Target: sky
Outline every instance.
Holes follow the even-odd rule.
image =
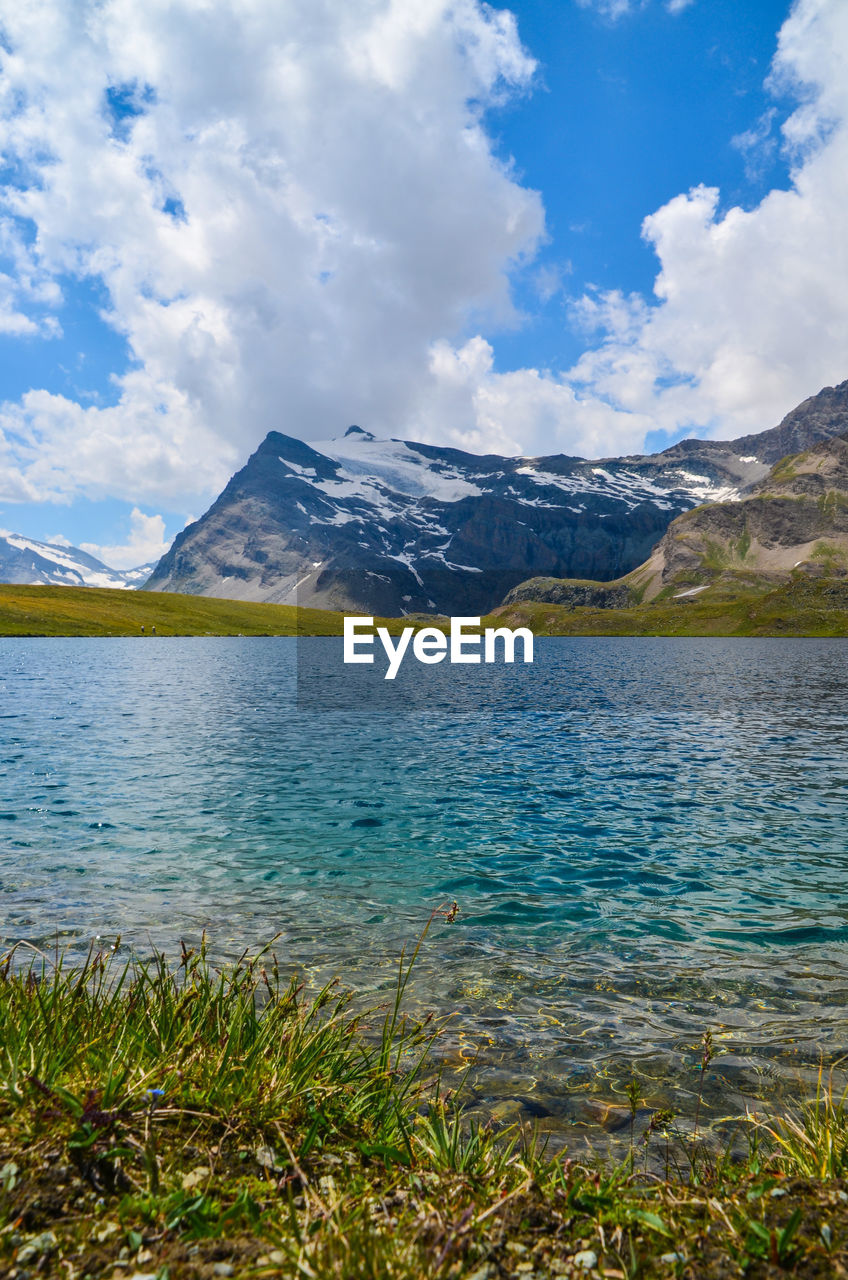
[[[522,0],[505,7],[464,0],[33,0],[0,2],[0,528],[83,547],[119,569],[157,558],[187,521],[200,515],[270,429],[317,442],[358,423],[377,434],[488,452],[599,457],[660,449],[687,434],[725,439],[774,426],[800,400],[848,377],[848,9],[844,0]]]

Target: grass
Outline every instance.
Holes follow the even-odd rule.
[[[798,577],[776,588],[743,573],[726,575],[703,593],[683,599],[664,598],[647,605],[615,609],[568,608],[542,603],[519,604],[500,610],[497,618],[484,619],[484,625],[530,626],[536,635],[699,636],[848,636],[848,580]]]
[[[755,574],[739,571],[726,573],[703,594],[677,601],[667,595],[650,604],[615,609],[561,606],[530,602],[513,605],[481,620],[483,626],[528,626],[538,635],[707,636],[848,636],[848,579],[799,577],[776,588]],[[344,614],[329,611],[183,595],[88,588],[0,585],[0,636],[132,636],[149,638],[155,626],[156,636],[252,635],[307,636],[341,636]],[[374,619],[395,634],[407,624],[447,626],[447,619],[420,615],[402,619]]]
[[[845,1103],[825,1087],[796,1115],[767,1122],[747,1117],[744,1152],[719,1151],[677,1129],[670,1113],[655,1111],[644,1140],[622,1163],[577,1163],[543,1150],[528,1133],[465,1120],[427,1057],[440,1028],[406,1022],[401,1011],[414,953],[399,964],[395,999],[387,1009],[358,1018],[347,995],[333,984],[312,997],[282,975],[271,950],[218,971],[201,946],[169,964],[163,956],[125,963],[112,951],[92,953],[77,970],[39,954],[28,968],[10,955],[0,971],[0,1261],[9,1277],[154,1276],[161,1280],[229,1276],[389,1279],[584,1276],[843,1276],[848,1262],[848,1194],[843,1187],[847,1133]],[[451,921],[454,909],[434,912],[429,923]],[[633,1081],[631,1106],[640,1105],[640,1085]]]
[[[310,635],[319,636],[342,635],[343,614],[322,610],[167,593],[71,587],[0,585],[0,636],[142,636],[150,636],[154,627],[156,636]],[[376,623],[396,628],[399,624],[379,618]]]

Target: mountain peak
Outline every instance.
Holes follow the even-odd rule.
[[[511,588],[533,576],[615,581],[645,562],[675,517],[705,503],[729,503],[732,510],[769,474],[771,463],[848,428],[845,388],[837,386],[806,402],[776,429],[734,442],[688,440],[655,455],[588,460],[560,455],[532,458],[469,454],[458,449],[378,437],[354,424],[338,439],[307,443],[272,431],[204,517],[181,533],[154,573],[149,588],[389,615],[423,612],[482,615],[501,602]]]
[[[155,566],[151,564],[128,570],[113,569],[86,552],[69,544],[39,541],[4,529],[0,534],[0,581],[13,584],[86,586],[119,589],[134,589],[140,587],[150,576]]]

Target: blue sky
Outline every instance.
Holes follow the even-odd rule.
[[[228,0],[206,15],[184,3],[88,4],[88,22],[74,22],[62,0],[36,0],[28,9],[0,0],[6,44],[0,81],[0,114],[7,177],[0,244],[0,526],[41,538],[61,536],[120,566],[150,558],[205,507],[270,428],[318,441],[357,421],[380,433],[499,452],[608,454],[659,447],[688,433],[727,437],[771,426],[800,399],[843,376],[848,285],[843,229],[848,23],[840,0],[668,0],[523,0],[500,10],[469,0],[353,0],[343,11],[330,0],[257,3],[250,21]]]
[[[525,183],[542,191],[551,243],[541,250],[534,266],[570,269],[566,284],[571,292],[589,286],[650,294],[657,271],[657,256],[638,234],[643,218],[677,194],[701,183],[721,188],[722,206],[753,207],[772,186],[788,185],[788,164],[777,148],[747,166],[743,151],[733,140],[752,128],[767,110],[788,104],[764,88],[779,29],[790,8],[784,0],[700,0],[674,15],[658,2],[611,22],[589,8],[554,0],[526,0],[512,6],[524,42],[540,63],[538,89],[492,117],[501,155],[514,157]],[[585,337],[569,325],[560,293],[545,307],[530,287],[520,295],[531,320],[522,330],[494,344],[500,368],[539,363],[566,370],[585,347]]]

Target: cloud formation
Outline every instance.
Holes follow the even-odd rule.
[[[782,126],[783,145],[792,158],[791,187],[770,192],[756,208],[720,210],[720,191],[702,186],[676,197],[644,221],[642,232],[660,261],[653,305],[617,294],[581,298],[577,309],[601,329],[603,343],[583,356],[569,377],[575,387],[607,401],[618,415],[648,415],[669,432],[681,426],[721,437],[769,427],[800,399],[848,376],[848,231],[844,216],[848,194],[848,8],[839,0],[799,0],[783,27],[772,72],[773,85],[796,93],[801,103]]]
[[[129,536],[125,544],[106,546],[85,542],[81,544],[81,549],[94,556],[113,569],[129,569],[157,561],[167,550],[170,544],[165,535],[165,521],[161,515],[147,516],[136,507],[131,511]]]
[[[651,299],[618,291],[584,293],[571,301],[572,321],[585,330],[587,350],[575,366],[559,379],[531,370],[498,375],[477,342],[436,351],[440,367],[465,393],[465,415],[473,417],[483,439],[497,422],[526,449],[542,444],[594,457],[641,449],[646,430],[727,438],[769,428],[802,399],[848,377],[848,224],[843,213],[848,204],[848,9],[843,0],[798,0],[781,31],[769,82],[777,90],[794,94],[799,104],[781,126],[781,144],[791,160],[791,186],[770,191],[754,209],[721,208],[720,191],[702,185],[677,196],[644,220],[641,234],[657,255],[659,270]],[[770,147],[772,139],[760,120],[745,140],[750,164],[756,162],[756,145]],[[454,422],[463,421],[463,409],[454,393]]]
[[[515,322],[508,281],[515,263],[530,261],[545,232],[542,201],[495,154],[484,124],[487,106],[530,88],[535,70],[511,15],[474,0],[289,0],[220,0],[197,6],[171,0],[32,0],[27,6],[0,0],[6,47],[0,58],[0,143],[16,177],[0,213],[0,331],[47,334],[58,324],[60,287],[77,276],[103,282],[109,299],[108,320],[126,337],[133,365],[116,383],[116,404],[103,407],[36,389],[0,410],[0,499],[14,501],[113,496],[182,511],[203,504],[271,427],[312,440],[336,433],[355,420],[378,432],[490,451],[610,454],[641,449],[650,429],[728,437],[771,426],[801,398],[848,375],[844,337],[848,324],[848,9],[843,0],[798,0],[781,32],[771,82],[799,104],[779,130],[792,164],[791,186],[770,192],[754,209],[722,208],[720,191],[699,185],[646,217],[641,232],[659,260],[653,298],[588,291],[571,299],[570,322],[585,331],[587,352],[568,373],[496,370],[487,325]],[[740,144],[754,165],[758,146],[773,145],[775,121],[754,121]]]
[[[380,431],[397,431],[428,372],[432,341],[466,333],[471,315],[508,322],[513,315],[508,276],[512,263],[533,253],[545,226],[540,196],[523,188],[495,156],[482,121],[485,107],[529,85],[535,65],[521,47],[513,16],[472,0],[364,0],[219,1],[197,7],[167,0],[88,0],[72,7],[63,0],[1,1],[0,14],[6,42],[0,78],[0,142],[18,177],[5,201],[16,253],[30,240],[31,277],[43,290],[75,276],[98,278],[110,297],[109,320],[127,339],[134,367],[119,380],[115,407],[84,406],[37,388],[0,415],[9,461],[1,496],[60,498],[79,493],[178,502],[222,484],[240,457],[272,427],[309,437],[331,434],[358,418]],[[0,277],[0,326],[27,332],[26,272],[18,271],[19,293],[6,304]]]

